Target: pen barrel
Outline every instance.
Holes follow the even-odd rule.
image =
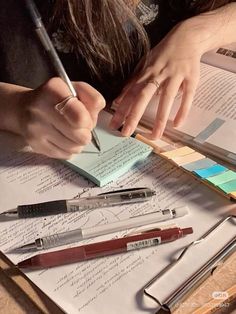
[[[59,77],[63,79],[64,81],[68,86],[72,94],[72,96],[76,97],[77,95],[75,90],[67,74],[59,57],[51,41],[45,28],[43,24],[38,28],[36,28],[36,32],[44,48],[47,52]]]
[[[81,240],[95,237],[112,233],[123,230],[125,230],[161,221],[171,218],[171,214],[169,215],[165,214],[165,215],[160,212],[157,212],[130,218],[127,220],[123,220],[116,222],[108,224],[103,225],[99,225],[94,227],[80,229],[76,229],[71,231],[60,233],[53,235],[41,238],[41,241],[36,242],[38,249],[46,249],[52,247],[63,245],[76,242]]]
[[[83,240],[83,236],[81,228],[76,230],[74,230],[56,234],[44,237],[40,239],[37,239],[35,242],[38,249],[46,249],[54,247],[68,244],[80,241],[81,240]]]
[[[17,207],[18,217],[21,218],[41,217],[42,216],[53,215],[67,212],[67,204],[65,200],[60,200],[56,201],[46,202],[42,203],[25,205],[21,205]]]
[[[77,247],[36,255],[27,261],[19,264],[19,267],[26,267],[37,268],[50,267],[62,265],[77,262],[93,259],[99,257],[107,256],[124,252],[127,252],[161,244],[162,243],[176,240],[184,235],[181,228],[173,228],[157,231],[151,231],[145,234],[141,234],[105,241],[84,245]]]
[[[144,202],[149,200],[149,197],[143,198],[123,198],[118,195],[116,195],[116,196],[104,198],[105,197],[93,197],[85,199],[69,200],[68,199],[67,204],[68,212],[72,212],[90,210],[98,208],[109,207],[120,205],[135,203]]]

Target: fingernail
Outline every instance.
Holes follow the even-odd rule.
[[[178,127],[182,125],[183,121],[181,118],[180,120],[176,121],[173,122],[173,126],[176,127]]]
[[[125,126],[124,126],[121,133],[123,134],[121,135],[128,137],[133,133],[131,127],[127,125]]]
[[[115,121],[111,121],[109,124],[109,126],[110,128],[115,130],[116,129],[116,125]]]
[[[112,129],[117,130],[121,125],[122,124],[118,121],[114,119],[113,118],[110,122],[109,127]]]

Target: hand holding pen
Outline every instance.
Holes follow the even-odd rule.
[[[65,159],[69,159],[72,154],[79,153],[83,148],[87,144],[91,141],[92,134],[92,141],[99,150],[99,142],[93,129],[96,124],[99,111],[104,108],[105,102],[100,93],[91,86],[83,82],[79,82],[72,85],[48,36],[32,0],[25,0],[26,4],[31,16],[32,25],[32,29],[35,29],[43,45],[42,50],[45,48],[57,73],[60,78],[53,78],[35,90],[26,90],[21,96],[21,108],[19,128],[19,132],[25,139],[35,152],[43,154],[54,158]]]

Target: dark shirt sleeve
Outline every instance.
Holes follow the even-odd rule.
[[[35,88],[44,82],[54,74],[49,62],[48,58],[38,39],[27,11],[24,5],[24,1],[6,0],[0,7],[0,81],[25,86]]]

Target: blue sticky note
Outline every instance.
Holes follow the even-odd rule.
[[[108,127],[111,116],[110,114],[104,111],[99,116],[99,120],[96,129],[96,133],[99,139],[101,147],[101,152],[98,152],[96,148],[91,143],[85,147],[83,152],[74,156],[69,160],[66,161],[67,164],[84,176],[99,186],[103,186],[108,183],[116,179],[127,171],[137,163],[145,159],[152,151],[152,147],[134,138],[122,137],[119,131],[113,131]]]
[[[210,167],[216,164],[216,162],[208,158],[205,158],[192,162],[188,164],[182,165],[181,167],[188,171],[193,171],[201,169],[205,169]]]
[[[228,170],[227,168],[221,165],[217,164],[214,165],[206,169],[202,169],[196,170],[193,172],[196,174],[200,177],[204,179],[218,174]]]

